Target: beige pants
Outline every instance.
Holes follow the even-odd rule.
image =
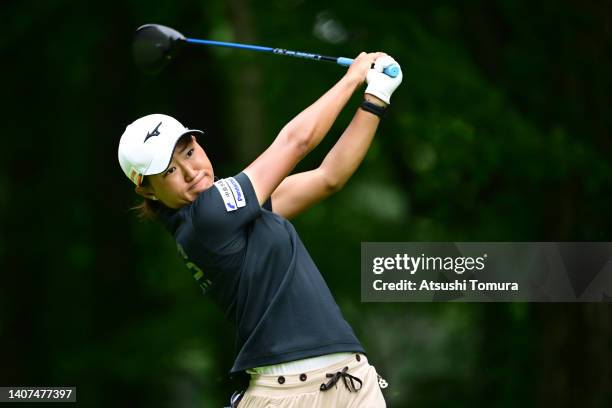
[[[252,375],[248,389],[239,404],[237,408],[373,408],[387,408],[379,385],[377,373],[374,367],[369,364],[366,357],[362,354],[355,354],[348,359],[321,369],[309,371],[300,374],[282,375]],[[321,384],[328,384],[331,378],[326,376],[327,373],[332,374],[342,372],[345,367],[349,367],[346,373],[358,378],[362,381],[361,389],[357,381],[353,380],[356,390],[347,388],[344,378],[338,378],[336,384],[326,391],[320,390]],[[347,376],[346,381],[351,388],[350,380]]]

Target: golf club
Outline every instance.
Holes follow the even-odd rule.
[[[136,30],[133,45],[133,54],[136,64],[144,70],[152,73],[160,71],[170,60],[176,56],[180,48],[185,44],[196,44],[243,49],[254,51],[267,52],[279,55],[322,61],[334,62],[343,66],[350,66],[354,60],[350,58],[325,56],[317,54],[246,44],[187,38],[177,31],[169,27],[156,24],[147,24],[140,27]],[[391,77],[396,77],[399,73],[399,66],[393,65],[385,68],[383,72]]]

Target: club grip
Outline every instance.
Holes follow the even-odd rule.
[[[393,78],[397,77],[398,76],[400,72],[400,68],[399,65],[394,64],[384,68],[383,72],[389,76]]]
[[[400,71],[400,67],[398,65],[394,64],[384,68],[383,73],[393,78],[397,77],[398,76]],[[336,62],[340,65],[345,66],[349,66],[353,63],[354,59],[342,57],[339,57]],[[372,64],[373,68],[374,64]]]

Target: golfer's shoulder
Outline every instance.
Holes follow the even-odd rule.
[[[211,187],[203,191],[190,206],[188,216],[196,229],[219,232],[226,230],[234,230],[244,226],[257,215],[261,208],[258,203],[252,186],[247,176],[240,172],[237,176],[217,179]]]
[[[191,203],[187,209],[185,216],[186,220],[192,223],[195,229],[200,229],[204,228],[209,229],[217,227],[221,225],[223,221],[223,216],[224,206],[218,190],[213,184],[211,187],[201,192],[193,203]]]

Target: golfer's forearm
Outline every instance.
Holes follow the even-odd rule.
[[[361,82],[350,76],[345,76],[315,102],[299,114],[287,124],[283,130],[297,139],[304,148],[305,152],[308,152],[318,145],[319,143],[328,132],[335,120]]]
[[[320,166],[324,173],[329,185],[335,190],[340,189],[348,180],[353,174],[363,160],[369,148],[379,123],[380,118],[359,108],[351,122],[342,135],[327,155]]]

